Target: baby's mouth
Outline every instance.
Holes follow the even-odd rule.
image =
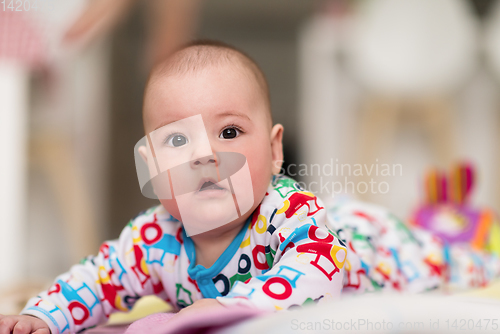
[[[204,182],[200,188],[199,192],[200,191],[211,190],[220,190],[224,189],[220,187],[216,184],[211,181],[206,181],[208,182]]]
[[[201,192],[209,190],[224,190],[226,189],[222,187],[217,184],[215,180],[211,179],[203,179],[202,181],[201,179],[200,185],[199,192]]]

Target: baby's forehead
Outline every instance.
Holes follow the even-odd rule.
[[[264,100],[271,124],[270,106],[268,89],[266,80],[263,74],[256,64],[249,58],[235,50],[208,46],[193,46],[179,51],[175,53],[153,69],[146,87],[143,111],[143,118],[145,127],[147,128],[149,110],[154,102],[155,98],[162,94],[167,90],[164,84],[172,78],[181,78],[197,74],[201,72],[211,73],[210,69],[227,70],[240,72],[242,80],[247,80],[256,84],[261,96]]]

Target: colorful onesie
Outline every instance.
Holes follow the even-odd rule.
[[[186,235],[181,223],[159,206],[140,214],[125,227],[118,240],[104,242],[97,256],[89,257],[58,278],[49,290],[30,300],[22,313],[36,316],[47,322],[53,334],[78,332],[105,322],[111,313],[118,311],[128,311],[141,296],[155,294],[177,309],[185,307],[202,298],[216,298],[224,305],[239,304],[270,310],[288,309],[313,302],[321,302],[339,298],[341,293],[370,291],[382,289],[409,290],[417,292],[434,288],[442,284],[453,258],[442,243],[431,235],[422,231],[411,231],[402,223],[383,209],[356,202],[338,203],[327,211],[321,201],[290,178],[274,177],[263,200],[230,245],[209,269],[196,264],[194,242]],[[483,262],[468,277],[486,276]],[[468,257],[458,251],[464,266],[469,266]]]
[[[104,242],[97,256],[87,258],[56,279],[55,283],[49,290],[30,300],[22,313],[36,316],[47,322],[53,334],[75,332],[101,324],[115,311],[128,311],[141,296],[155,294],[178,309],[185,307],[202,298],[217,298],[222,304],[243,303],[269,310],[286,309],[292,306],[320,300],[338,298],[341,292],[344,275],[343,269],[346,256],[346,248],[336,235],[326,228],[327,213],[320,200],[311,193],[303,190],[292,179],[275,177],[263,200],[230,245],[209,269],[196,264],[194,243],[187,237],[181,223],[173,217],[161,206],[155,207],[139,215],[126,226],[118,240]]]

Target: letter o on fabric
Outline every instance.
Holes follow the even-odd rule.
[[[282,300],[286,299],[291,295],[292,291],[292,287],[289,282],[285,279],[281,277],[273,277],[268,279],[265,283],[262,288],[264,293],[265,293],[270,297],[278,300]],[[271,290],[271,285],[281,285],[284,289],[285,290],[281,293],[276,293],[272,291]]]
[[[245,274],[249,272],[251,267],[251,261],[248,255],[244,254],[242,254],[239,260],[238,265],[238,273],[241,274]],[[246,262],[244,267],[242,267],[242,261]]]
[[[220,273],[213,279],[213,283],[216,284],[220,281],[222,281],[224,285],[224,289],[221,293],[221,295],[225,296],[226,295],[229,293],[230,288],[230,284],[229,280],[224,274]]]

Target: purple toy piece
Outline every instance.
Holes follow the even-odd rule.
[[[474,236],[475,230],[481,216],[481,212],[464,206],[446,205],[427,205],[420,208],[415,215],[415,221],[417,225],[427,230],[431,231],[444,240],[450,243],[465,242],[470,242]]]

